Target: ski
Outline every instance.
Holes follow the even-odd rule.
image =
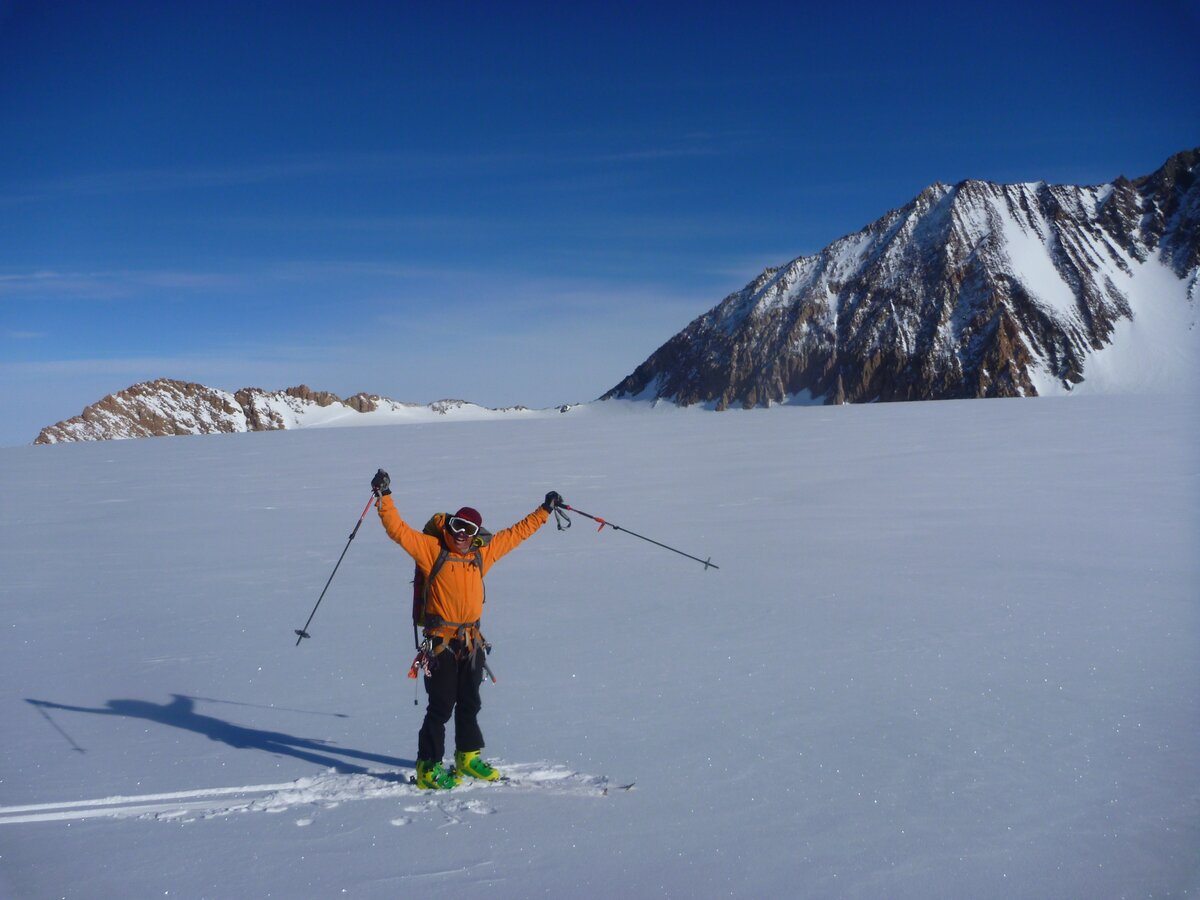
[[[607,796],[612,792],[628,793],[636,788],[636,781],[611,785],[607,777],[574,772],[558,767],[548,767],[544,765],[516,764],[508,767],[507,772],[494,781],[465,777],[460,784],[453,788],[444,790],[428,789],[419,792],[433,796],[477,789],[485,790],[497,787],[520,791],[546,791],[554,793]],[[410,771],[404,774],[402,783],[414,789],[417,785],[416,775]]]

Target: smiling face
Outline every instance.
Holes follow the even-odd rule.
[[[465,507],[458,513],[448,518],[443,529],[443,534],[447,547],[458,553],[464,554],[470,551],[473,542],[480,528],[480,516],[475,510]]]
[[[458,553],[465,554],[470,550],[473,536],[465,531],[455,531],[448,524],[443,530],[445,542],[448,547]]]

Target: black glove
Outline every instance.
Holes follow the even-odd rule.
[[[565,505],[562,496],[555,491],[551,491],[546,494],[542,508],[548,512],[552,512],[557,507]]]
[[[379,469],[371,481],[372,492],[378,497],[386,496],[390,494],[390,477],[386,471]]]

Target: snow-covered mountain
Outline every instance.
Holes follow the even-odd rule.
[[[1200,148],[1176,154],[1152,175],[1088,188],[1040,183],[1004,185],[980,181],[931,185],[907,205],[818,252],[767,271],[688,325],[602,398],[665,399],[681,405],[764,406],[781,402],[846,402],[1044,395],[1070,391],[1197,390],[1200,373]],[[43,429],[34,443],[442,420],[447,416],[466,419],[559,412],[514,407],[497,411],[455,399],[420,406],[363,393],[344,399],[301,386],[280,391],[247,388],[234,392],[160,378],[111,394],[74,417]]]
[[[1007,185],[978,181],[931,185],[908,204],[817,253],[765,271],[664,344],[604,398],[667,399],[683,405],[708,402],[718,409],[801,400],[843,402],[1044,395],[1072,390],[1191,389],[1200,379],[1200,330],[1197,326],[1200,270],[1200,148],[1175,155],[1151,176],[1088,187],[1036,183]]]
[[[133,385],[86,408],[82,414],[43,429],[33,443],[46,444],[159,436],[264,431],[347,424],[366,425],[458,419],[479,419],[518,414],[531,415],[541,412],[522,407],[491,409],[458,400],[442,400],[426,405],[403,403],[363,392],[345,399],[328,392],[314,391],[304,385],[277,392],[248,387],[233,393],[208,386],[169,379],[160,379]],[[567,411],[566,405],[553,411]]]

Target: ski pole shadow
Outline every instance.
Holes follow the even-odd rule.
[[[280,732],[250,728],[197,712],[194,698],[173,693],[171,702],[160,704],[135,699],[116,699],[107,701],[104,707],[84,707],[26,698],[26,702],[45,714],[45,710],[57,710],[141,719],[194,732],[237,749],[251,749],[300,759],[345,774],[370,774],[367,768],[343,758],[393,767],[411,768],[416,765],[414,761],[337,746],[332,742],[300,737]]]

